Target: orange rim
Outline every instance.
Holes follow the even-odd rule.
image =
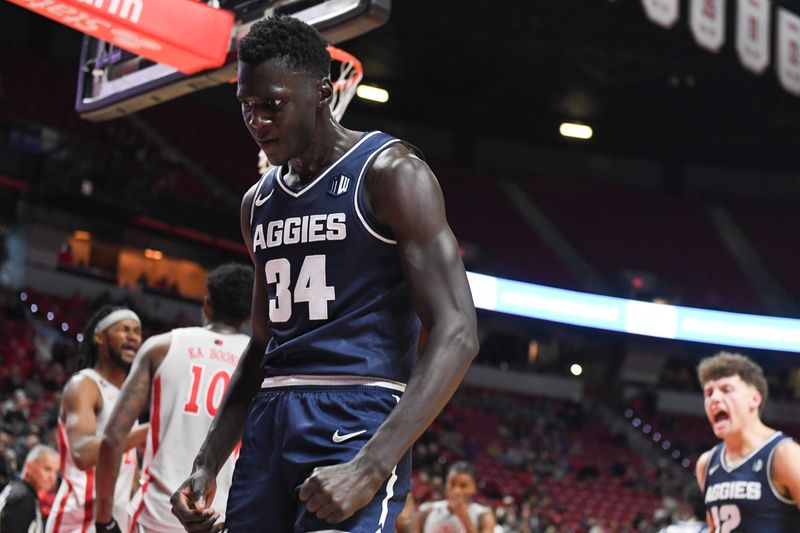
[[[338,90],[346,88],[356,83],[363,75],[363,67],[361,63],[356,57],[349,53],[332,45],[328,45],[327,49],[332,59],[340,62],[344,64],[351,64],[356,72],[356,75],[350,75],[347,79],[334,82],[334,88]]]

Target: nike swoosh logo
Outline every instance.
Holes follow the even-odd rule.
[[[359,431],[342,435],[339,434],[338,428],[334,434],[333,433],[332,440],[335,443],[340,443],[346,441],[362,434],[366,432],[366,429]]]
[[[271,196],[271,194],[263,198],[259,195],[255,200],[255,204],[256,206],[260,206],[264,204]]]
[[[709,471],[708,476],[713,475],[714,472],[718,469],[720,465],[718,464],[716,464],[709,469]]]

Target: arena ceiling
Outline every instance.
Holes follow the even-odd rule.
[[[596,128],[592,148],[617,152],[651,154],[663,158],[770,162],[795,168],[800,136],[800,99],[785,92],[778,83],[773,64],[760,77],[744,70],[735,51],[734,2],[730,2],[725,46],[717,55],[698,48],[688,28],[686,0],[681,5],[681,20],[668,31],[646,20],[640,0],[506,0],[502,2],[432,2],[428,0],[395,0],[388,25],[343,45],[363,59],[367,80],[390,89],[392,99],[384,112],[472,135],[502,137],[531,142],[560,143],[556,127],[564,119],[581,119]],[[800,14],[800,1],[776,1]]]
[[[500,2],[469,0],[454,2],[423,0],[393,0],[390,21],[383,27],[340,45],[358,56],[365,66],[366,81],[389,89],[392,98],[381,107],[355,100],[350,108],[452,131],[465,138],[492,137],[541,144],[564,144],[557,131],[562,120],[582,120],[595,128],[595,138],[582,146],[603,153],[637,154],[677,161],[725,162],[795,168],[800,140],[800,99],[785,92],[778,83],[773,64],[760,77],[747,72],[740,63],[734,46],[734,2],[730,1],[725,46],[717,55],[698,48],[687,26],[687,0],[681,0],[681,19],[670,31],[647,21],[640,0],[504,0]],[[53,47],[62,50],[62,59],[74,65],[79,53],[79,35],[34,14],[30,42],[40,48],[50,32],[62,35]],[[200,98],[236,108],[229,88],[209,89]],[[800,0],[774,0],[778,3],[800,14]],[[2,2],[2,12],[21,9]]]

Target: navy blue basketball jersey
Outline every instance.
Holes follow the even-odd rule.
[[[309,374],[370,376],[406,382],[414,365],[420,325],[402,269],[394,238],[389,229],[379,224],[366,206],[363,189],[366,173],[379,153],[400,140],[380,132],[364,133],[356,144],[301,190],[293,190],[282,180],[286,167],[273,168],[264,175],[257,186],[251,217],[251,235],[257,263],[257,275],[265,276],[269,303],[269,325],[273,335],[264,358],[266,376]]]
[[[713,449],[706,473],[704,494],[706,507],[714,523],[716,533],[779,533],[800,532],[800,512],[793,501],[780,494],[773,484],[771,475],[772,459],[776,446],[789,437],[780,432],[776,432],[737,466],[731,467],[726,464],[724,453],[725,447],[723,442]]]

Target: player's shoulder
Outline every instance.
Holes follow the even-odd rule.
[[[240,208],[240,216],[241,228],[246,241],[249,237],[246,236],[253,219],[254,209],[262,204],[264,199],[264,195],[261,190],[265,188],[264,182],[269,179],[272,169],[268,169],[243,195]],[[268,192],[266,196],[272,196]]]
[[[63,406],[67,409],[88,403],[96,403],[100,401],[101,395],[97,380],[89,369],[85,369],[75,373],[67,380],[62,393],[62,400]]]
[[[797,465],[800,464],[800,445],[791,438],[785,438],[776,444],[772,452],[771,470],[770,473],[772,481],[779,491],[785,496],[797,501],[796,494],[800,493],[800,473],[798,473]]]
[[[261,184],[263,177],[261,178],[251,185],[251,186],[244,194],[242,198],[241,206],[243,211],[247,209],[248,213],[253,202],[256,194]]]
[[[69,378],[65,384],[63,391],[63,394],[69,394],[80,393],[93,390],[97,390],[96,379],[93,377],[91,369],[84,369],[76,372]]]
[[[247,208],[249,210],[254,200],[272,171],[272,168],[265,171],[248,189],[244,194],[242,198],[242,207],[243,209]]]
[[[716,449],[718,445],[715,446],[703,452],[699,457],[697,461],[697,465],[705,467],[709,464]]]
[[[432,171],[427,164],[412,147],[401,142],[397,142],[382,151],[376,158],[366,176],[365,184],[369,197],[377,209],[384,199],[390,208],[395,209],[404,204],[403,199],[415,206],[420,195],[427,196],[433,195],[441,196],[438,182]]]
[[[716,446],[701,454],[697,460],[695,468],[695,472],[696,478],[701,489],[704,487],[706,474],[714,452]]]
[[[800,445],[793,438],[785,438],[776,444],[773,457],[773,464],[776,466],[791,465],[794,469],[800,462]]]
[[[173,339],[174,332],[172,331],[167,332],[151,336],[142,344],[138,352],[143,357],[150,357],[161,353],[165,354],[169,349]]]
[[[445,506],[447,502],[443,500],[438,500],[436,501],[428,501],[421,504],[420,503],[419,510],[420,513],[429,513],[438,507],[440,507],[444,504]]]
[[[471,502],[471,506],[475,509],[476,514],[479,516],[491,511],[491,508],[487,506],[477,502]]]
[[[412,146],[402,141],[391,144],[381,151],[376,157],[370,170],[370,174],[377,176],[416,176],[419,171],[431,172],[429,167],[420,156],[419,151]]]

